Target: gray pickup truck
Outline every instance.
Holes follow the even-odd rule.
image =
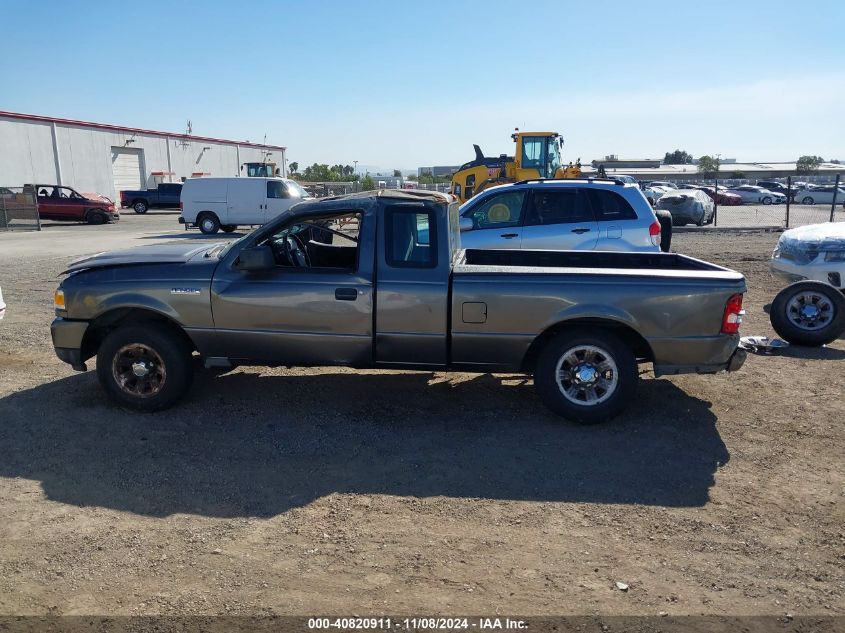
[[[738,369],[746,358],[737,341],[745,279],[737,272],[677,254],[647,253],[460,249],[458,206],[451,196],[431,192],[383,191],[300,203],[270,223],[234,242],[199,246],[161,245],[97,255],[72,263],[56,294],[57,317],[51,327],[57,357],[81,371],[95,354],[100,384],[120,404],[147,412],[172,406],[190,387],[196,351],[210,368],[239,365],[340,366],[371,368],[532,374],[541,399],[557,414],[586,424],[616,416],[634,397],[639,363],[651,362],[657,375]]]

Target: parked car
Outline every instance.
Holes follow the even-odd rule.
[[[312,197],[296,181],[279,178],[233,177],[229,178],[191,178],[185,182],[182,189],[180,205],[182,212],[178,221],[188,227],[198,227],[204,234],[215,234],[221,229],[225,232],[232,232],[239,226],[250,226],[261,225],[271,220],[295,204]]]
[[[621,181],[626,184],[630,184],[634,185],[639,189],[639,182],[633,177],[629,175],[624,175],[614,174],[609,176],[609,178]]]
[[[658,209],[666,210],[671,214],[674,225],[695,224],[699,226],[713,222],[715,208],[712,199],[704,191],[697,189],[682,189],[663,195],[657,203]]]
[[[770,271],[791,283],[773,301],[770,316],[772,324],[779,335],[791,342],[804,345],[822,345],[833,341],[845,332],[845,285],[845,221],[804,226],[788,230],[782,233],[770,260]]]
[[[52,338],[57,357],[82,371],[86,360],[96,354],[98,378],[107,394],[123,406],[152,412],[175,404],[190,387],[195,349],[209,366],[228,367],[235,364],[305,366],[338,365],[358,368],[530,372],[542,401],[556,413],[578,422],[597,423],[620,413],[635,396],[639,362],[652,363],[655,375],[736,370],[745,362],[745,352],[738,345],[745,280],[740,273],[677,254],[461,249],[457,200],[449,194],[389,190],[302,203],[236,242],[200,247],[182,244],[157,245],[92,256],[71,264],[56,293]],[[358,230],[341,244],[326,245],[305,240],[314,221],[339,223],[353,217]]]
[[[733,193],[740,196],[743,203],[760,204],[769,205],[775,203],[784,203],[786,198],[783,194],[771,191],[758,186],[750,185],[739,185],[728,188],[728,192]]]
[[[137,214],[144,214],[151,208],[179,208],[181,191],[183,186],[182,183],[160,183],[156,189],[150,190],[132,190],[119,192],[121,208],[132,208]]]
[[[668,192],[676,190],[673,188],[665,187],[650,184],[646,186],[641,185],[641,190],[653,208],[654,206],[655,208],[657,200],[659,200],[661,196]]]
[[[725,188],[719,185],[719,189],[717,192],[712,186],[702,186],[698,188],[704,192],[713,200],[720,205],[731,206],[742,205],[742,199],[740,195],[730,192]]]
[[[598,250],[613,251],[659,251],[661,226],[646,199],[636,185],[584,180],[553,180],[508,184],[487,189],[461,206],[461,241],[466,248],[489,249]]]
[[[120,217],[113,201],[104,195],[96,193],[81,194],[70,187],[56,185],[38,184],[24,185],[24,190],[35,189],[39,217],[43,220],[83,221],[93,225],[119,221]]]
[[[845,189],[841,185],[838,189],[832,186],[818,186],[811,189],[807,189],[798,193],[796,200],[802,204],[812,205],[817,203],[826,204],[832,204],[834,201],[834,194],[837,203],[842,203],[845,209]]]
[[[647,186],[653,187],[657,186],[669,189],[677,189],[679,188],[675,183],[668,181],[651,181]]]
[[[800,190],[796,183],[793,183],[791,187],[790,187],[785,184],[774,181],[758,181],[756,185],[775,192],[783,194],[786,198],[787,196],[791,201],[795,201],[797,195]]]

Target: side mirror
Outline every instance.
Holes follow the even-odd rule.
[[[459,228],[461,232],[474,230],[474,224],[472,219],[468,217],[460,217],[459,224]]]
[[[234,264],[234,268],[241,271],[248,272],[267,270],[275,267],[275,260],[271,246],[266,245],[256,246],[242,250]]]

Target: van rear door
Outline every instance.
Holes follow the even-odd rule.
[[[265,219],[264,205],[265,201],[265,179],[245,177],[247,178],[235,178],[230,180],[228,189],[227,220],[222,224],[243,225],[259,225],[264,223]]]

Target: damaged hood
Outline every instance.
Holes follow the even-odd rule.
[[[185,263],[196,257],[201,257],[223,243],[206,244],[200,246],[180,244],[169,244],[145,246],[123,250],[104,252],[84,257],[70,263],[64,273],[74,272],[87,269],[117,266],[175,263]]]
[[[812,262],[820,253],[845,252],[845,222],[835,222],[803,226],[785,231],[779,239],[774,257],[782,257],[803,265]]]
[[[817,245],[825,244],[830,246],[839,247],[835,250],[845,249],[845,222],[829,222],[827,223],[809,225],[787,230],[781,235],[781,240],[790,240],[802,242],[807,242]]]

